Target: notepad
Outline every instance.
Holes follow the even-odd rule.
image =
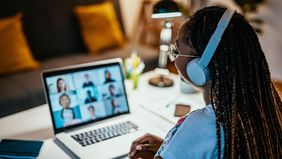
[[[32,159],[38,157],[39,154],[43,144],[43,141],[38,141],[20,140],[4,139],[0,141],[0,158],[20,158],[18,159],[25,158]]]

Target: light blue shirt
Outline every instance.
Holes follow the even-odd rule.
[[[165,138],[163,143],[155,156],[160,156],[165,159],[210,159],[218,157],[217,142],[216,133],[216,120],[215,115],[213,109],[211,105],[207,105],[206,107],[192,112],[186,116],[185,120],[180,124],[178,124],[170,130]],[[223,157],[224,147],[224,138],[223,129],[221,126],[221,157]]]

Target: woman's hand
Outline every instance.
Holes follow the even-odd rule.
[[[163,142],[163,139],[157,136],[150,134],[145,134],[145,135],[137,139],[132,143],[131,148],[129,153],[129,157],[131,158],[135,158],[135,156],[137,153],[142,151],[141,155],[142,154],[147,154],[145,153],[154,154],[152,155],[156,154],[156,153]]]

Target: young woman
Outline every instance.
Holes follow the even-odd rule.
[[[75,116],[73,108],[70,107],[71,103],[71,99],[70,98],[67,94],[63,93],[59,98],[59,104],[60,104],[62,108],[61,113],[61,117],[64,121],[64,126],[68,126],[82,122],[82,120],[80,119],[76,119]]]
[[[58,78],[56,84],[57,82],[57,92],[59,93],[68,91],[68,87],[65,80],[62,78]]]
[[[204,108],[193,112],[180,120],[175,127],[170,130],[164,140],[151,134],[147,134],[134,141],[129,154],[130,158],[166,158],[171,159],[200,158],[270,158],[277,159],[282,158],[282,106],[281,101],[271,81],[269,69],[263,52],[258,40],[258,38],[253,29],[243,16],[235,13],[223,35],[221,40],[211,61],[208,66],[210,72],[211,78],[208,83],[200,88],[203,92],[205,102],[207,106]],[[204,51],[211,36],[214,32],[218,22],[225,11],[226,10],[218,7],[207,7],[195,13],[191,19],[183,24],[178,31],[175,54],[182,55],[189,55],[189,57],[178,56],[175,60],[175,64],[179,74],[185,78],[189,83],[190,80],[186,72],[187,64],[196,57],[200,57]]]

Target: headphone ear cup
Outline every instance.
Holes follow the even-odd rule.
[[[196,58],[189,62],[186,68],[186,71],[189,78],[192,83],[198,86],[202,86],[207,83],[208,80],[209,82],[210,77],[208,68],[203,68],[199,63],[200,58]]]

